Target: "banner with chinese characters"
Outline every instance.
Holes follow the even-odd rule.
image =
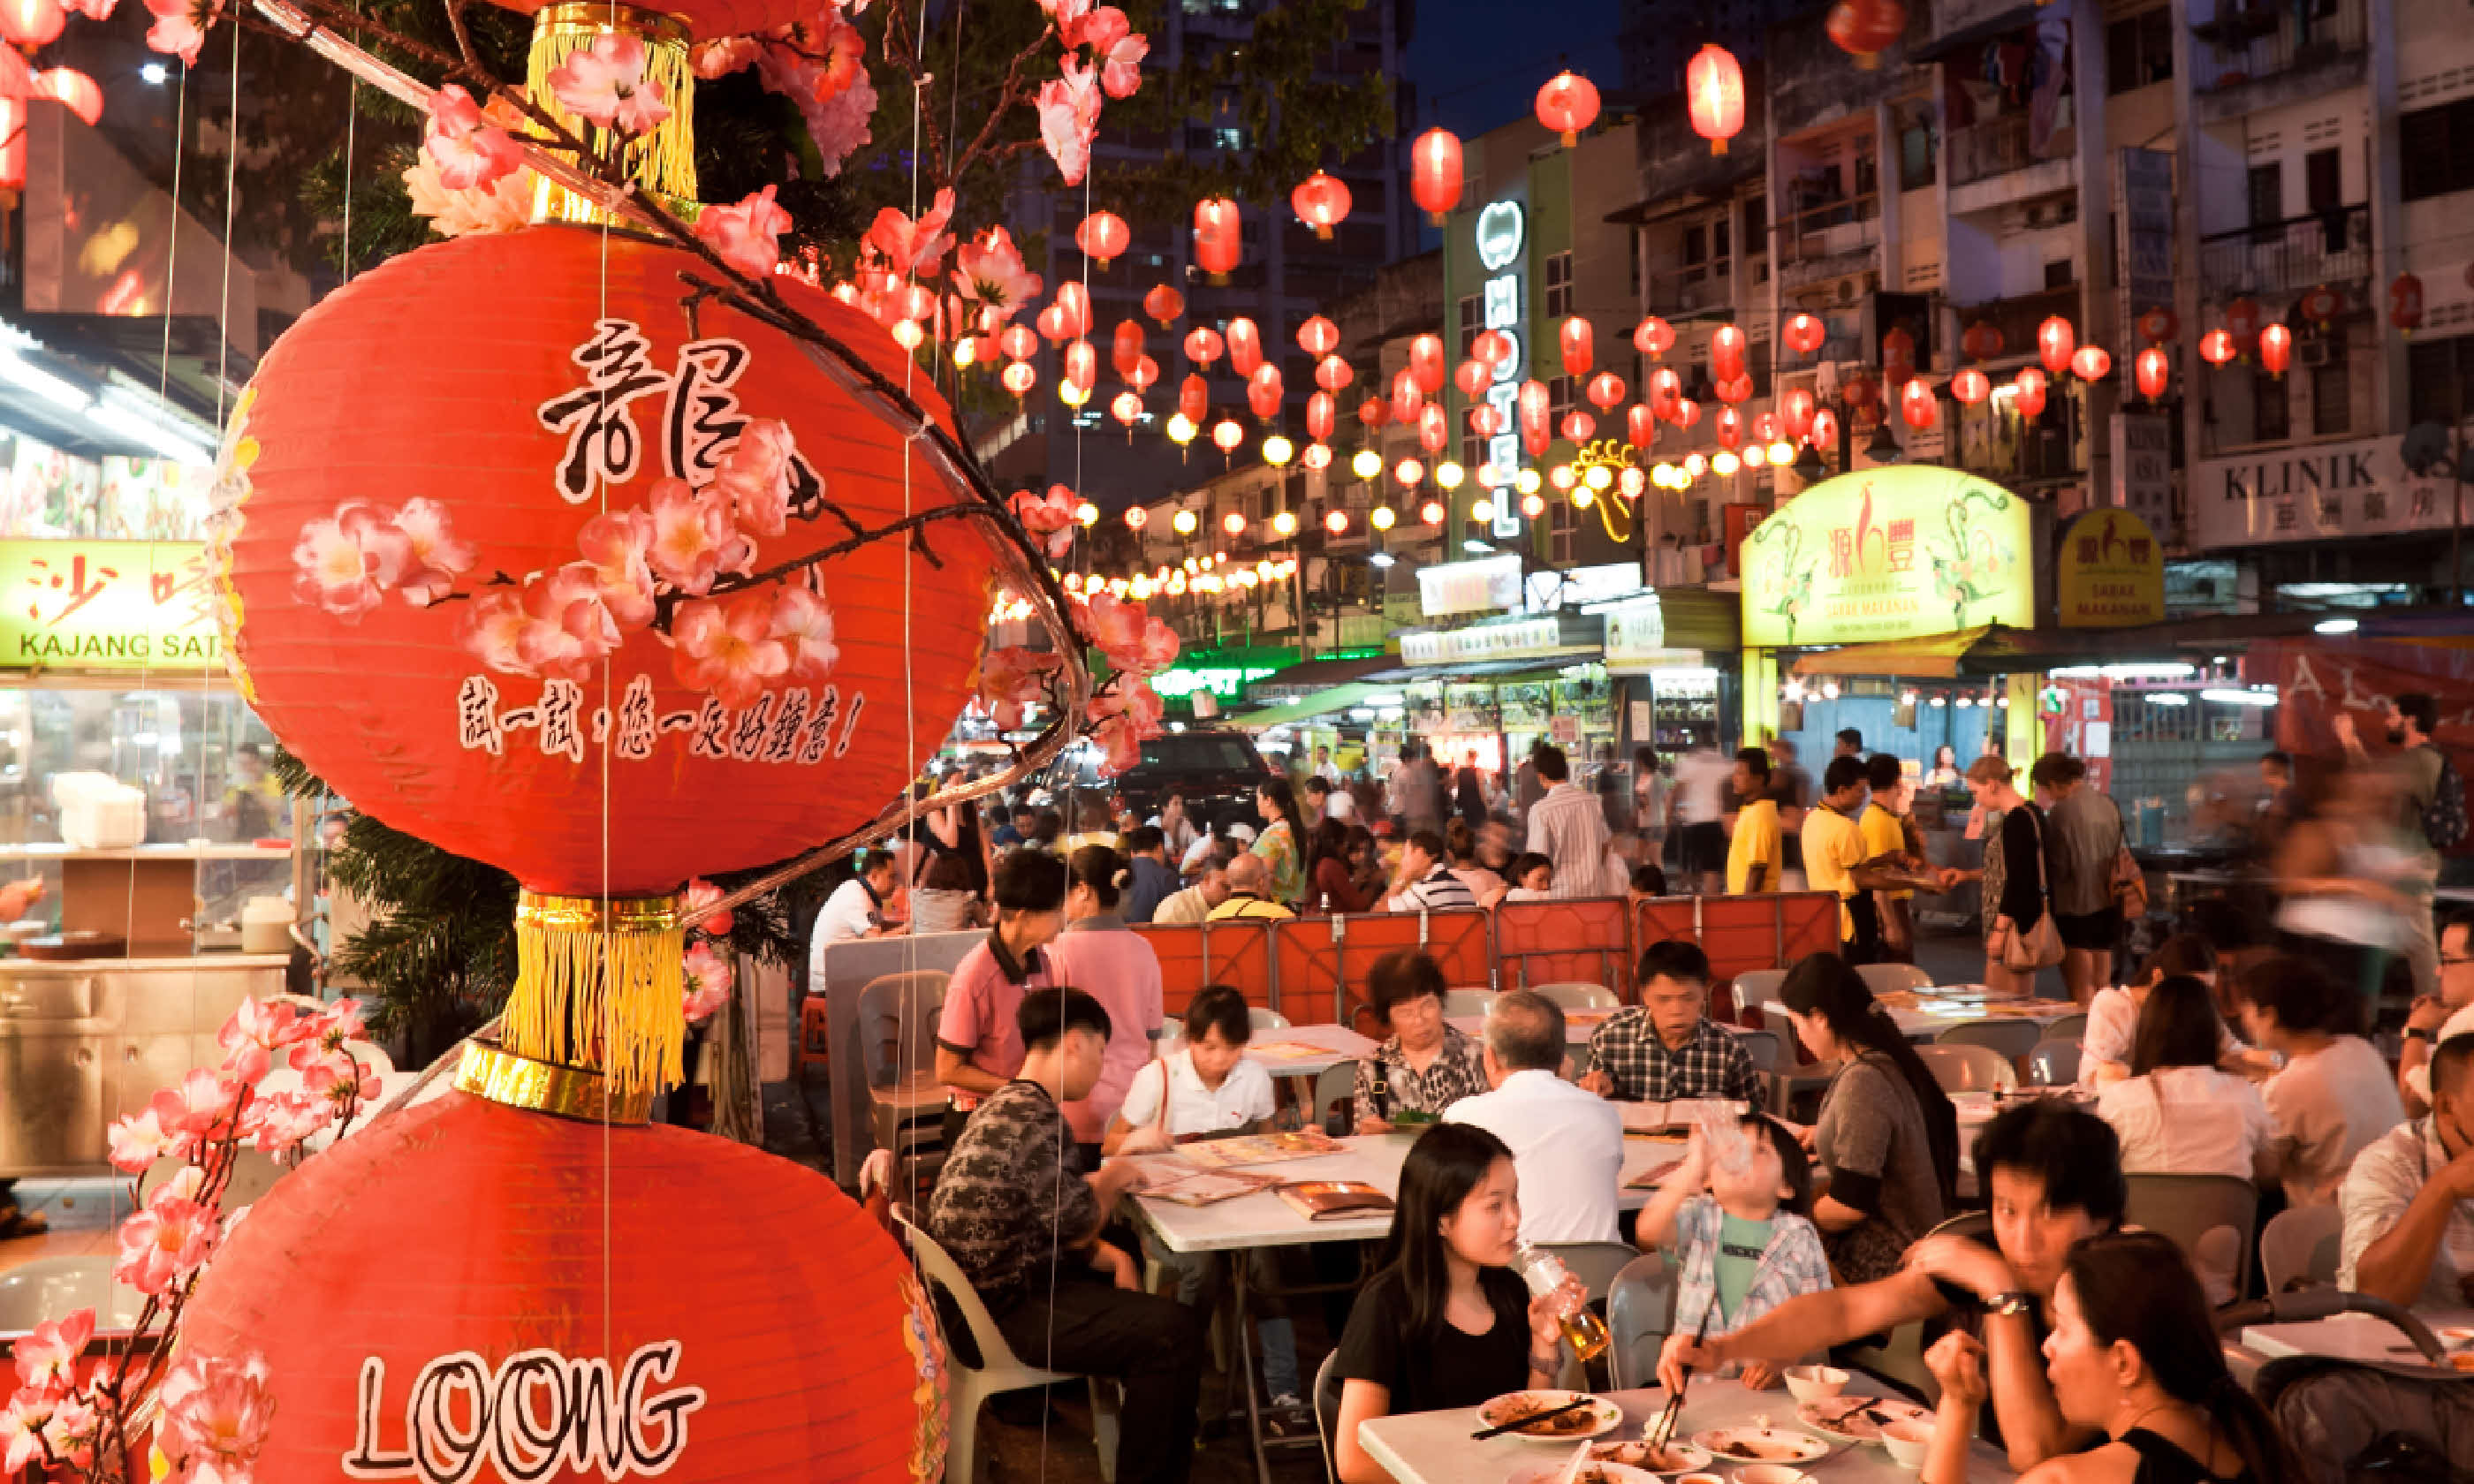
[[[2455,495],[2446,478],[2415,476],[2400,459],[2401,435],[2327,443],[2305,444],[2272,452],[2206,461],[2195,466],[2190,485],[2189,507],[2194,548],[2340,539],[2449,528],[2454,520]]]
[[[2136,515],[2123,509],[2098,508],[2077,517],[2056,551],[2056,622],[2063,628],[2104,628],[2161,622],[2165,619],[2163,549],[2149,526]]]
[[[0,540],[0,664],[8,668],[97,671],[221,671],[223,650],[212,614],[204,544],[191,541],[31,540]]]
[[[1903,466],[1863,470],[1820,483],[1785,503],[1746,535],[1742,548],[1743,643],[1762,647],[1854,643],[1927,636],[1993,622],[2026,628],[2033,623],[2032,539],[2028,507],[2007,491],[1964,471],[1933,467]]]

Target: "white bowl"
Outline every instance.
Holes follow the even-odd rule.
[[[1882,1430],[1881,1443],[1894,1461],[1907,1469],[1920,1469],[1928,1449],[1933,1431],[1932,1423],[1910,1420],[1895,1423]]]
[[[1760,1463],[1744,1465],[1734,1471],[1737,1484],[1814,1484],[1809,1476],[1792,1465]]]
[[[1822,1365],[1789,1366],[1783,1373],[1787,1388],[1798,1402],[1808,1402],[1835,1397],[1841,1394],[1851,1378],[1850,1373],[1841,1369]]]

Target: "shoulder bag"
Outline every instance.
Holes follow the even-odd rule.
[[[2028,973],[2062,963],[2065,953],[2051,902],[2050,873],[2042,839],[2041,822],[2032,804],[2024,804],[2034,831],[2044,910],[2033,926],[2023,930],[2014,922],[2004,941],[2001,956],[2003,967],[2016,973]]]

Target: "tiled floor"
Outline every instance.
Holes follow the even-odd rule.
[[[41,1257],[111,1254],[114,1250],[114,1229],[127,1209],[126,1185],[121,1182],[105,1179],[37,1179],[20,1180],[11,1195],[22,1210],[43,1214],[49,1231],[37,1235],[0,1239],[0,1272]]]

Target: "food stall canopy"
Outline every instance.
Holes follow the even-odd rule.
[[[1796,676],[1900,676],[1923,678],[1988,677],[2078,664],[2099,664],[2142,658],[2175,658],[2171,637],[2159,632],[2152,643],[2143,644],[2131,637],[2139,631],[2061,631],[2023,629],[1988,623],[1938,635],[1843,646],[1800,656],[1790,670]]]
[[[1347,682],[1320,691],[1298,700],[1226,719],[1224,725],[1243,729],[1259,729],[1293,724],[1362,704],[1370,696],[1383,693],[1386,687],[1367,682]]]

